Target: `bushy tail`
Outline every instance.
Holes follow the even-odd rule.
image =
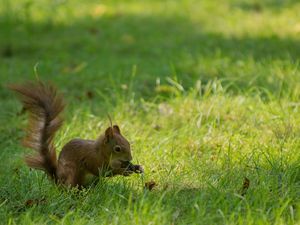
[[[29,82],[22,85],[11,85],[8,87],[17,93],[22,103],[24,108],[29,114],[29,118],[27,132],[26,136],[23,141],[24,146],[34,149],[38,153],[31,156],[27,156],[25,160],[28,166],[32,168],[43,170],[53,179],[56,181],[57,177],[56,173],[57,169],[57,163],[56,152],[53,141],[56,131],[61,127],[63,120],[60,115],[64,108],[63,97],[57,93],[56,88],[50,85],[47,85],[41,82],[33,83],[34,82]]]

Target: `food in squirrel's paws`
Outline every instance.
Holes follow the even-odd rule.
[[[123,163],[122,161],[122,168],[126,168],[127,173],[128,172],[143,173],[144,173],[144,170],[142,166],[140,165],[135,165],[128,161],[124,161]]]

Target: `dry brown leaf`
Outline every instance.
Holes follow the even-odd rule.
[[[88,91],[87,90],[86,95],[88,99],[93,99],[94,97],[94,93],[92,91]]]
[[[156,188],[157,184],[155,181],[151,180],[151,181],[145,183],[145,189],[148,189],[150,192],[155,186]]]
[[[250,180],[246,177],[244,179],[243,185],[241,191],[241,195],[244,196],[249,188],[250,184]]]
[[[37,205],[42,204],[46,202],[46,199],[44,198],[40,199],[29,199],[25,202],[25,206],[28,207],[32,207],[33,205]]]

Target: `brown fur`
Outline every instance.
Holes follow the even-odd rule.
[[[32,168],[43,170],[56,182],[69,186],[80,186],[84,184],[86,175],[91,174],[95,176],[102,175],[129,175],[133,172],[124,167],[124,162],[128,162],[132,160],[130,145],[128,141],[122,136],[120,129],[117,125],[111,126],[106,129],[105,133],[96,140],[73,139],[64,146],[57,161],[56,152],[53,142],[54,136],[57,130],[61,127],[63,120],[60,115],[64,108],[62,96],[58,94],[56,90],[53,86],[45,84],[41,82],[35,83],[30,82],[23,85],[11,85],[10,89],[14,90],[18,95],[24,107],[29,113],[29,119],[27,131],[27,136],[24,138],[23,145],[35,150],[38,154],[31,156],[27,156],[25,160],[28,166]]]

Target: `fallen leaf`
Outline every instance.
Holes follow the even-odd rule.
[[[87,90],[86,95],[88,99],[93,99],[94,97],[94,93],[92,91],[88,91]]]
[[[32,207],[33,205],[37,205],[42,204],[46,202],[46,199],[44,198],[40,199],[29,199],[25,202],[25,206],[28,207]]]
[[[249,188],[250,184],[250,180],[246,177],[244,179],[243,185],[241,191],[241,195],[244,196]]]
[[[148,189],[150,192],[155,186],[156,188],[157,184],[155,181],[151,180],[151,181],[145,183],[145,189]]]
[[[34,200],[30,199],[25,202],[25,206],[29,206],[29,207],[33,206],[34,202]]]

